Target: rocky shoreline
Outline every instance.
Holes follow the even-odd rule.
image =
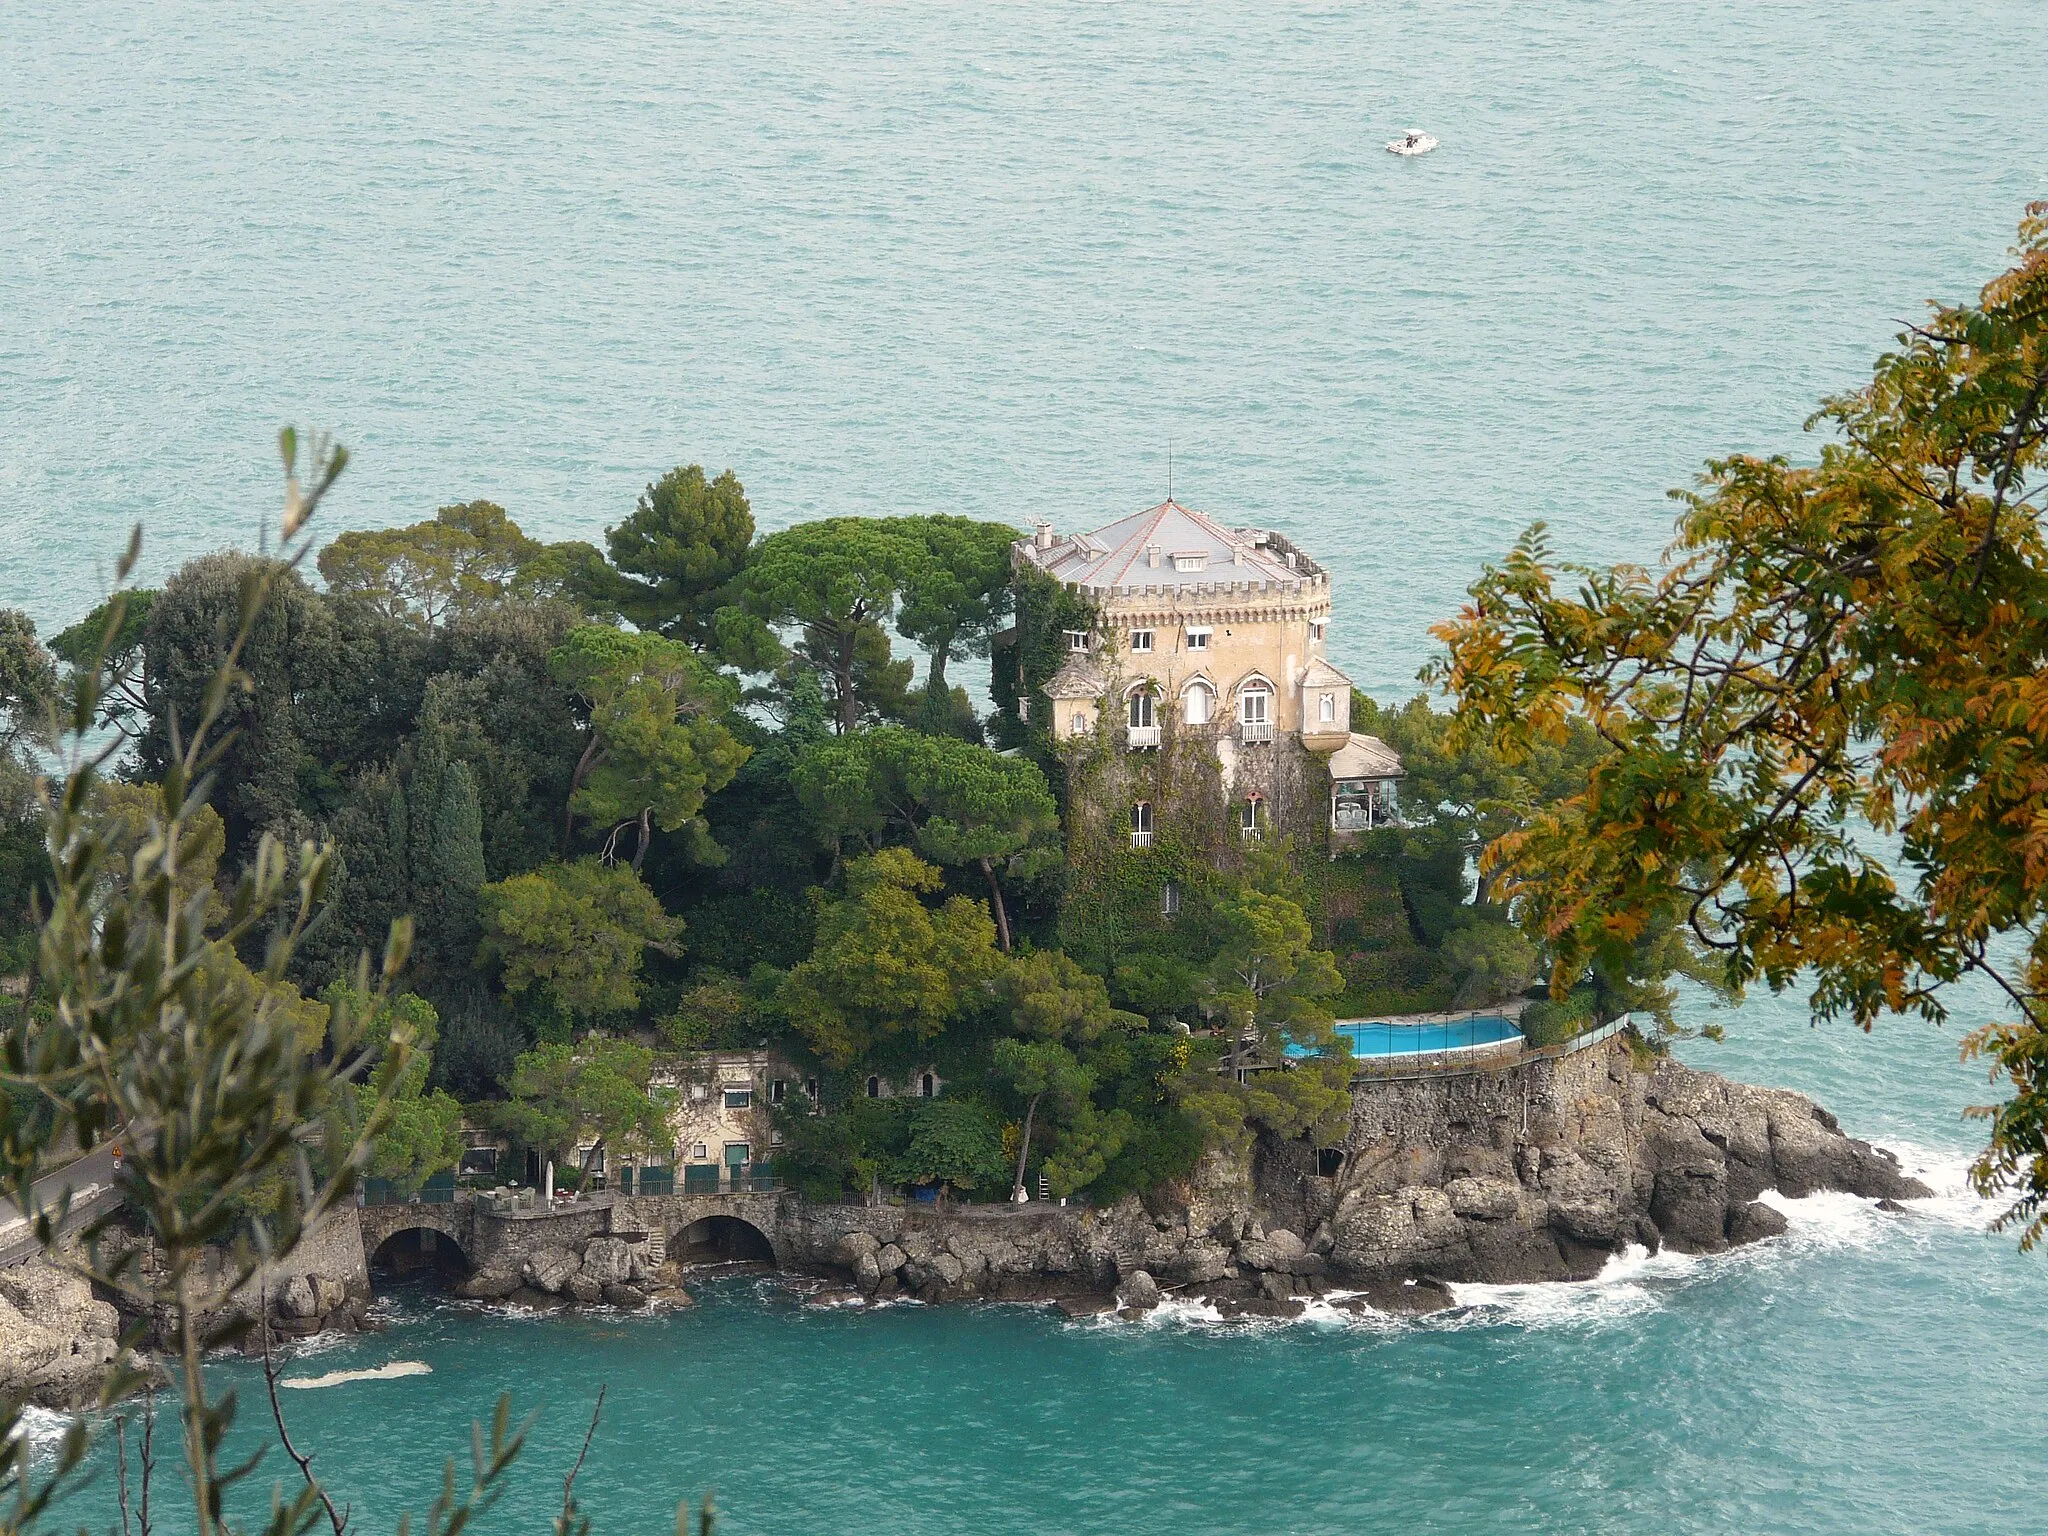
[[[1450,1283],[1586,1280],[1628,1244],[1709,1254],[1783,1233],[1783,1215],[1756,1197],[1771,1189],[1793,1199],[1826,1189],[1893,1203],[1932,1194],[1883,1150],[1844,1135],[1833,1116],[1800,1093],[1741,1085],[1661,1057],[1641,1061],[1619,1040],[1609,1047],[1494,1074],[1360,1084],[1339,1170],[1323,1177],[1311,1148],[1264,1141],[1248,1165],[1212,1158],[1189,1185],[1099,1211],[1049,1210],[990,1218],[970,1207],[949,1215],[896,1208],[810,1208],[795,1226],[792,1247],[800,1264],[847,1276],[857,1296],[913,1295],[924,1300],[1067,1298],[1083,1307],[1152,1305],[1166,1291],[1207,1300],[1226,1315],[1297,1315],[1303,1298],[1341,1291],[1381,1311],[1422,1312],[1450,1305]]]
[[[811,1279],[821,1305],[888,1301],[1054,1301],[1073,1313],[1144,1312],[1169,1295],[1206,1301],[1224,1316],[1298,1316],[1307,1298],[1337,1294],[1339,1306],[1418,1314],[1450,1306],[1452,1284],[1585,1280],[1629,1244],[1708,1254],[1782,1234],[1785,1218],[1757,1197],[1771,1189],[1793,1198],[1831,1189],[1890,1204],[1932,1194],[1883,1150],[1845,1135],[1830,1113],[1800,1093],[1741,1085],[1615,1040],[1573,1055],[1464,1075],[1362,1081],[1354,1088],[1351,1124],[1332,1173],[1309,1146],[1263,1139],[1249,1158],[1209,1157],[1191,1180],[1101,1209],[1034,1202],[1025,1206],[813,1205],[790,1193],[723,1208],[773,1250],[778,1269]],[[570,1217],[504,1227],[457,1294],[532,1306],[689,1304],[674,1250],[697,1206],[621,1198]],[[63,1407],[88,1398],[111,1356],[119,1319],[112,1306],[48,1264],[0,1270],[0,1391]],[[362,1326],[371,1291],[358,1214],[342,1212],[261,1287],[277,1331],[289,1337]],[[253,1297],[221,1297],[220,1305],[253,1306]]]

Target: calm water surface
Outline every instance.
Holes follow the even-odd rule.
[[[1797,427],[1822,392],[1850,384],[1924,298],[1964,294],[1999,267],[2023,202],[2048,193],[2048,63],[2029,0],[1841,4],[821,5],[583,3],[119,6],[12,4],[0,24],[0,599],[54,626],[82,613],[129,523],[148,523],[150,572],[252,532],[274,497],[270,439],[285,418],[330,427],[357,451],[331,526],[390,525],[481,495],[548,537],[592,537],[672,462],[737,468],[765,527],[838,512],[936,511],[1093,527],[1174,487],[1192,503],[1289,531],[1335,570],[1335,655],[1381,697],[1403,692],[1475,567],[1538,516],[1587,558],[1650,557],[1669,533],[1667,489],[1723,450],[1811,451]],[[1471,1294],[1467,1311],[1430,1325],[1100,1329],[1006,1308],[818,1316],[723,1287],[687,1316],[538,1322],[399,1303],[389,1334],[326,1351],[305,1372],[423,1359],[434,1374],[294,1393],[290,1407],[374,1530],[432,1496],[430,1462],[502,1388],[545,1408],[531,1465],[495,1527],[542,1526],[598,1384],[613,1392],[582,1486],[603,1531],[658,1529],[678,1496],[715,1484],[738,1532],[2003,1532],[2036,1528],[2048,1280],[1959,1195],[1899,1221],[1829,1197],[1795,1205],[1791,1240],[1727,1260],[1629,1263],[1590,1287]],[[1740,1077],[1803,1087],[1956,1183],[1981,1082],[1954,1061],[1955,1034],[1900,1024],[1867,1039],[1765,1001],[1729,1017],[1731,1043],[1690,1053]],[[1414,125],[1445,147],[1408,162],[1379,146]]]

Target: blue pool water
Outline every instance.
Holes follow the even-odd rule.
[[[1480,1017],[1450,1021],[1412,1024],[1382,1021],[1343,1021],[1335,1025],[1336,1033],[1350,1040],[1354,1058],[1394,1057],[1483,1048],[1518,1038],[1520,1033],[1513,1022],[1503,1017]],[[1289,1055],[1306,1054],[1300,1047],[1290,1047]]]
[[[932,0],[506,0],[187,0],[175,5],[13,0],[0,13],[0,601],[58,625],[89,607],[131,520],[147,522],[146,575],[254,531],[275,505],[274,430],[287,418],[335,430],[358,457],[320,517],[328,529],[410,522],[455,499],[494,498],[538,536],[591,539],[676,461],[737,469],[765,528],[832,513],[934,511],[1083,528],[1160,499],[1170,451],[1181,499],[1294,537],[1333,569],[1332,656],[1382,699],[1402,696],[1475,570],[1538,516],[1576,559],[1652,558],[1670,536],[1668,489],[1726,450],[1812,453],[1799,425],[1822,393],[1852,385],[1925,298],[1963,294],[2001,267],[2023,203],[2048,194],[2048,65],[2038,0],[1776,0],[1676,6],[1591,0],[953,4]],[[307,1372],[421,1359],[433,1374],[293,1393],[294,1421],[371,1532],[432,1501],[440,1461],[501,1389],[544,1411],[531,1460],[489,1529],[545,1530],[601,1383],[613,1391],[581,1481],[601,1536],[666,1528],[678,1496],[717,1486],[734,1536],[1377,1531],[1969,1536],[2039,1529],[2048,1261],[2016,1254],[1960,1180],[1982,1130],[1959,1115],[1992,1092],[1955,1046],[1996,1000],[1965,990],[1953,1026],[1813,1027],[1796,997],[1679,1011],[1730,1036],[1679,1047],[1695,1064],[1816,1094],[1854,1131],[1900,1147],[1945,1194],[1906,1218],[1826,1195],[1788,1203],[1789,1238],[1725,1258],[1628,1260],[1585,1287],[1471,1289],[1458,1313],[1421,1325],[1333,1318],[1241,1331],[1170,1311],[1148,1328],[1078,1325],[1012,1308],[818,1314],[723,1290],[690,1315],[542,1320],[399,1302],[388,1333],[331,1347]],[[103,1531],[117,1518],[104,1482],[66,1513]],[[1444,147],[1403,161],[1380,145],[1414,125]],[[269,1471],[236,1512],[260,1521]]]

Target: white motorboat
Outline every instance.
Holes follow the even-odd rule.
[[[1409,130],[1404,136],[1389,142],[1386,147],[1389,152],[1403,156],[1415,156],[1425,154],[1438,147],[1439,141],[1434,137],[1420,130]]]

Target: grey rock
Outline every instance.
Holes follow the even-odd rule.
[[[581,1263],[582,1272],[601,1287],[626,1283],[631,1275],[631,1246],[614,1236],[599,1236],[591,1239],[585,1247]]]
[[[881,1247],[875,1255],[876,1264],[883,1274],[890,1274],[901,1270],[909,1260],[909,1256],[903,1248],[892,1242]]]
[[[1291,1230],[1284,1228],[1273,1228],[1267,1233],[1267,1242],[1279,1261],[1276,1268],[1289,1273],[1298,1272],[1301,1262],[1310,1257],[1311,1251],[1307,1243]]]
[[[1446,1185],[1444,1192],[1453,1211],[1461,1217],[1498,1221],[1516,1216],[1522,1189],[1518,1182],[1500,1177],[1456,1177]]]
[[[570,1278],[580,1272],[581,1260],[575,1252],[565,1247],[547,1246],[530,1255],[521,1266],[521,1277],[526,1285],[549,1294],[564,1294]]]
[[[570,1274],[563,1283],[562,1291],[576,1302],[587,1305],[600,1301],[604,1288],[579,1270]]]
[[[861,1251],[852,1267],[857,1285],[864,1291],[873,1291],[881,1280],[882,1274],[875,1251]]]
[[[292,1275],[275,1293],[277,1309],[285,1318],[302,1320],[315,1317],[319,1310],[314,1288],[306,1274]]]
[[[325,1275],[315,1274],[309,1278],[314,1292],[317,1313],[323,1316],[342,1308],[347,1299],[347,1288],[343,1281]]]
[[[645,1292],[634,1286],[622,1283],[613,1283],[603,1286],[601,1292],[602,1300],[609,1305],[625,1308],[638,1308],[644,1306],[648,1299]]]
[[[1788,1229],[1787,1220],[1783,1214],[1772,1207],[1757,1201],[1751,1201],[1733,1210],[1729,1215],[1727,1237],[1730,1244],[1738,1246],[1768,1238],[1783,1235]]]
[[[1184,1283],[1201,1284],[1221,1278],[1231,1270],[1231,1252],[1218,1242],[1208,1238],[1191,1242],[1177,1255],[1168,1268],[1169,1277]]]
[[[1142,1312],[1157,1306],[1161,1298],[1160,1288],[1152,1275],[1141,1269],[1132,1272],[1123,1279],[1121,1286],[1121,1297],[1127,1307]]]
[[[874,1235],[865,1231],[853,1231],[840,1237],[834,1247],[832,1257],[834,1262],[848,1269],[854,1269],[863,1255],[872,1255],[878,1251],[880,1244]]]
[[[0,1273],[0,1395],[53,1408],[83,1407],[94,1400],[114,1358],[119,1319],[112,1306],[95,1299],[85,1281],[63,1273],[36,1258]]]
[[[457,1283],[454,1289],[457,1295],[468,1299],[501,1300],[511,1296],[523,1284],[521,1275],[514,1273],[485,1271]]]

